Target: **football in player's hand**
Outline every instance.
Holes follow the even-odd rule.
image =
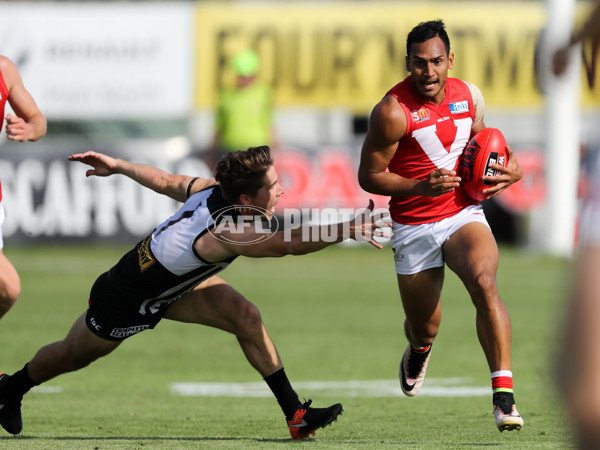
[[[493,176],[501,174],[498,171],[490,168],[489,164],[498,164],[506,167],[508,158],[506,150],[507,144],[503,135],[497,128],[485,128],[473,137],[463,152],[460,165],[459,175],[462,179],[463,185],[469,196],[478,201],[486,200],[487,195],[481,192],[495,183],[481,180],[484,175]]]

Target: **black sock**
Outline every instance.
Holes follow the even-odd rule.
[[[27,370],[28,363],[22,369],[16,372],[10,376],[5,385],[6,386],[7,396],[13,399],[19,399],[29,391],[33,387],[37,384],[31,380]]]
[[[283,368],[269,376],[264,378],[265,381],[268,385],[275,396],[287,420],[291,420],[299,406],[301,406],[298,396],[292,387],[287,377]]]

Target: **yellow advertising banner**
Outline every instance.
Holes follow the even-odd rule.
[[[449,75],[473,82],[481,88],[488,106],[502,108],[539,108],[544,100],[538,88],[535,62],[535,48],[546,20],[544,2],[488,2],[442,2],[419,5],[396,2],[339,2],[326,3],[304,2],[274,3],[198,3],[196,14],[196,67],[195,106],[199,108],[214,106],[218,89],[233,83],[233,74],[227,64],[229,58],[242,49],[251,48],[259,52],[261,63],[259,78],[274,87],[276,103],[280,106],[346,107],[358,114],[367,114],[389,89],[408,75],[405,66],[407,34],[418,22],[440,18],[444,20],[451,40],[451,50],[455,55],[455,67]],[[584,105],[600,106],[600,74],[597,70],[597,49],[586,43],[583,53],[582,90]]]

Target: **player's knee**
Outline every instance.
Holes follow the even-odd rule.
[[[243,306],[239,309],[237,318],[236,329],[242,332],[253,332],[262,328],[262,318],[259,309],[255,305],[250,302],[245,302]]]
[[[18,278],[14,280],[6,281],[0,285],[0,314],[3,314],[12,308],[16,302],[20,294],[21,290],[21,284]]]
[[[470,293],[473,300],[478,307],[493,307],[494,301],[498,299],[495,275],[484,272],[474,277],[472,282],[467,285],[467,288]]]
[[[6,291],[6,297],[12,305],[14,305],[19,297],[21,292],[21,285],[20,280],[16,280],[15,282],[11,283],[8,287]]]

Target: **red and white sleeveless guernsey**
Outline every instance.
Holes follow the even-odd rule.
[[[386,95],[393,95],[403,108],[407,119],[407,128],[405,137],[400,140],[395,154],[388,167],[389,171],[410,179],[425,179],[433,169],[444,168],[457,171],[460,157],[471,136],[471,129],[475,114],[472,95],[466,83],[454,78],[448,78],[445,87],[446,96],[440,105],[427,101],[417,93],[412,84],[409,76],[390,90]],[[471,199],[461,185],[452,192],[438,197],[410,196],[392,196],[389,203],[391,217],[395,222],[403,224],[420,224],[438,221],[456,214],[469,205],[478,203]]]
[[[8,88],[4,79],[1,70],[0,72],[0,132],[1,132],[4,124],[4,120],[5,106],[8,96],[9,92],[8,93]],[[0,186],[0,202],[2,199],[2,194],[1,183]]]

